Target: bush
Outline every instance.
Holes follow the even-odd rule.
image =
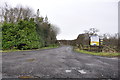
[[[38,35],[36,31],[36,27],[35,24],[36,26],[35,22],[31,21],[22,20],[20,21],[19,22],[15,24],[11,23],[4,23],[2,27],[2,37],[3,35],[2,45],[3,49],[11,49],[15,47],[18,49],[27,49],[38,48],[42,47],[42,40]]]
[[[47,15],[45,18],[41,17],[39,17],[39,9],[37,10],[37,14],[35,14],[32,12],[32,9],[28,8],[19,7],[21,8],[15,7],[13,7],[15,8],[5,6],[5,8],[3,8],[2,13],[7,13],[0,16],[3,17],[3,21],[2,26],[1,28],[1,23],[0,25],[0,29],[2,28],[2,34],[3,32],[2,37],[0,35],[0,39],[2,38],[2,47],[0,47],[0,49],[3,48],[3,50],[10,49],[34,49],[44,47],[48,47],[52,45],[53,44],[57,44],[57,41],[56,36],[58,32],[58,28],[57,28],[48,22],[48,20]],[[34,16],[36,15],[36,17]],[[1,44],[1,40],[0,42]]]

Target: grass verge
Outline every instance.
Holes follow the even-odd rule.
[[[91,52],[83,50],[78,49],[74,49],[74,51],[81,53],[89,54],[93,55],[100,56],[113,57],[120,57],[120,53],[111,53],[99,52]]]
[[[58,48],[60,46],[48,46],[50,47],[45,47],[37,49],[25,50],[19,50],[15,49],[7,50],[0,50],[0,52],[10,52],[23,51],[28,51],[37,50],[50,49],[54,48]]]

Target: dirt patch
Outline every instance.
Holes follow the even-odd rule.
[[[33,78],[35,77],[29,76],[20,76],[17,78]]]
[[[28,59],[25,61],[31,62],[35,60],[36,59]]]

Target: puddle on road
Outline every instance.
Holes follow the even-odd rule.
[[[78,72],[80,72],[81,74],[85,74],[88,73],[83,70],[78,70]]]
[[[76,71],[79,73],[84,74],[88,73],[86,71],[82,69],[78,69],[74,67],[70,68],[72,69],[66,69],[65,71],[66,73],[70,73]]]
[[[67,73],[71,72],[71,70],[65,70],[66,74]]]

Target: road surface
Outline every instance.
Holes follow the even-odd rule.
[[[2,53],[2,77],[5,78],[22,78],[26,77],[33,78],[118,78],[118,59],[116,58],[111,58],[96,56],[85,54],[73,52],[72,47],[70,46],[63,46],[61,47],[52,49],[42,50],[26,51],[12,52],[6,53]]]

